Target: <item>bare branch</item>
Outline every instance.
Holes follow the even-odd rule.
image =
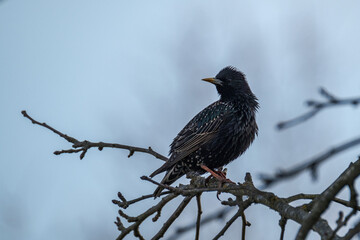
[[[333,239],[334,236],[340,229],[341,228],[347,224],[351,217],[355,215],[356,214],[356,210],[353,209],[345,218],[344,220],[343,218],[343,214],[341,211],[339,214],[339,218],[336,223],[337,223],[337,226],[333,233],[333,235],[329,238],[330,240]]]
[[[155,213],[161,211],[162,208],[169,202],[173,199],[177,197],[179,195],[173,194],[168,194],[168,195],[161,199],[161,201],[157,204],[136,217],[129,217],[124,215],[122,211],[119,212],[120,216],[125,218],[126,220],[130,222],[134,222],[133,224],[126,228],[124,226],[121,222],[121,218],[117,217],[117,221],[114,223],[118,226],[118,230],[122,233],[118,236],[117,240],[121,240],[122,239],[131,232],[134,231],[134,233],[138,232],[138,229],[142,222],[150,216]]]
[[[66,135],[55,129],[45,123],[41,123],[35,120],[31,117],[29,116],[25,110],[21,111],[21,112],[25,118],[28,118],[33,124],[38,125],[39,125],[46,128],[50,130],[56,134],[63,138],[69,142],[75,144],[79,142],[77,139],[71,137]]]
[[[229,212],[233,210],[232,208],[228,207],[227,207],[206,216],[201,219],[200,225],[203,227],[207,224],[215,220],[222,219],[224,219]],[[196,222],[193,222],[191,223],[181,227],[179,227],[175,230],[174,234],[169,237],[168,240],[174,240],[178,239],[180,235],[184,233],[193,230],[195,227],[196,229]]]
[[[332,200],[341,189],[345,186],[352,183],[356,177],[360,176],[360,157],[355,163],[351,163],[349,167],[339,176],[337,180],[328,187],[319,197],[314,200],[314,203],[311,211],[304,219],[296,237],[296,240],[301,240],[305,239],[308,233],[312,227],[319,219],[322,213],[327,209],[329,205]],[[333,236],[333,233],[328,235]]]
[[[141,178],[140,176],[140,179],[151,182],[152,183],[158,186],[160,186],[171,191],[171,192],[179,194],[178,193],[181,191],[179,190],[181,189],[177,188],[167,185],[160,183],[157,182],[150,178],[146,176],[142,176]]]
[[[341,239],[344,240],[349,240],[353,239],[353,238],[355,235],[360,233],[360,219],[355,226],[348,231],[346,235]]]
[[[301,173],[306,170],[310,170],[314,179],[317,174],[317,169],[321,163],[332,157],[337,154],[342,152],[350,148],[360,144],[360,137],[358,137],[349,141],[332,148],[328,150],[317,156],[305,161],[297,166],[286,170],[278,170],[277,173],[272,176],[265,174],[260,174],[260,178],[263,182],[264,186],[262,187],[268,187],[278,182],[286,179],[291,178]]]
[[[216,235],[215,239],[217,239],[224,234],[234,221],[241,216],[243,219],[243,228],[250,225],[243,214],[244,210],[248,208],[251,204],[256,203],[267,206],[280,214],[283,218],[290,219],[301,224],[303,224],[305,220],[311,213],[307,212],[303,208],[293,207],[289,204],[290,200],[296,199],[293,197],[289,200],[281,198],[269,192],[264,192],[256,189],[252,183],[250,174],[247,174],[245,183],[241,184],[226,184],[219,189],[218,181],[211,179],[206,185],[203,177],[197,176],[198,179],[193,179],[192,184],[174,188],[167,188],[170,192],[167,196],[162,199],[160,203],[156,205],[137,217],[132,217],[128,216],[121,211],[119,211],[120,216],[130,222],[134,222],[132,225],[126,228],[121,224],[120,218],[117,218],[117,224],[121,234],[118,239],[121,239],[129,233],[138,228],[142,221],[154,213],[161,211],[162,207],[169,201],[169,196],[173,198],[179,195],[186,196],[183,202],[154,237],[154,239],[160,238],[167,230],[181,212],[183,210],[183,206],[187,205],[187,200],[188,200],[204,192],[215,192],[219,191],[231,194],[236,197],[236,200],[223,201],[222,203],[231,206],[238,206],[238,212],[231,218],[220,232]],[[320,234],[323,238],[334,235],[334,239],[336,240],[340,239],[331,229],[325,220],[320,218],[312,225],[312,229]],[[185,230],[195,228],[195,224],[192,224],[192,227],[185,228]],[[241,200],[243,196],[247,196],[249,198],[244,201]],[[158,185],[160,184],[154,181],[149,181],[154,184]],[[177,235],[183,232],[178,230],[175,234]],[[123,200],[121,201],[129,202],[122,196]],[[244,238],[245,232],[243,231],[242,237]],[[198,216],[196,223],[200,221]],[[164,199],[168,199],[164,204]],[[156,218],[160,217],[157,214]],[[201,222],[208,220],[204,219]],[[217,219],[213,217],[210,219]]]
[[[288,202],[288,203],[299,200],[310,199],[312,200],[320,196],[320,194],[305,194],[301,193],[289,197],[284,199]],[[333,198],[332,201],[340,204],[344,206],[354,208],[358,211],[360,211],[360,206],[353,206],[353,205],[350,201],[346,201],[342,199],[337,198]]]
[[[189,197],[185,197],[178,207],[170,217],[164,224],[162,228],[160,230],[152,239],[152,240],[156,240],[161,238],[171,225],[180,215],[184,209],[193,197],[191,196],[187,196]]]
[[[319,91],[320,95],[324,97],[327,100],[323,102],[311,100],[306,101],[307,105],[307,106],[311,108],[311,110],[304,114],[300,116],[290,120],[278,123],[277,126],[278,129],[281,130],[292,127],[296,125],[304,122],[312,117],[313,117],[322,110],[331,107],[343,105],[350,105],[357,106],[360,102],[360,97],[353,98],[341,99],[335,97],[324,89],[325,88],[320,88]]]
[[[197,194],[199,195],[196,195],[197,205],[198,210],[196,224],[196,229],[195,240],[199,240],[200,231],[201,217],[202,212],[201,201],[201,194]]]
[[[234,184],[228,183],[219,188],[217,180],[209,181],[206,187],[198,184],[201,182],[206,182],[193,180],[196,182],[196,187],[189,185],[179,187],[174,189],[176,191],[171,194],[179,194],[185,196],[195,196],[200,193],[209,192],[215,192],[220,191],[224,193],[229,193],[238,198],[242,198],[244,196],[248,196],[248,199],[243,204],[239,206],[239,210],[244,210],[253,203],[257,203],[269,207],[284,217],[292,220],[302,225],[310,213],[301,208],[296,208],[290,205],[285,199],[281,198],[270,192],[264,192],[255,188],[249,179],[251,179],[250,174],[247,174],[246,179],[249,180],[242,184]],[[320,218],[312,225],[312,229],[318,233],[323,237],[330,236],[334,233],[325,220]],[[336,235],[335,235],[334,239],[336,240],[340,238]],[[227,224],[227,228],[231,225],[231,221]],[[205,179],[199,176],[198,176],[199,179]],[[360,159],[357,163],[360,164]],[[219,235],[220,237],[222,232],[220,232]],[[242,215],[240,214],[237,218]],[[173,190],[167,188],[171,191]]]
[[[357,202],[357,193],[353,185],[354,179],[360,175],[360,158],[349,167],[332,185],[321,194],[299,194],[286,198],[281,198],[272,193],[258,190],[253,184],[251,175],[247,172],[244,184],[226,183],[220,186],[218,181],[213,179],[206,181],[203,177],[195,176],[189,185],[182,185],[177,188],[159,183],[145,176],[140,178],[167,189],[160,195],[166,195],[158,203],[137,216],[130,216],[121,209],[115,223],[121,233],[117,239],[123,239],[132,232],[137,239],[145,239],[141,234],[139,228],[142,223],[151,216],[154,222],[160,218],[163,207],[177,197],[183,195],[184,199],[152,239],[157,239],[161,238],[186,207],[192,198],[196,197],[198,210],[196,222],[189,226],[177,229],[176,234],[180,234],[189,229],[196,229],[195,239],[199,239],[201,225],[213,220],[223,218],[235,206],[239,209],[229,220],[214,239],[219,239],[238,218],[242,217],[242,239],[245,240],[245,228],[251,224],[246,220],[244,212],[249,206],[255,203],[269,207],[280,214],[281,239],[284,238],[285,227],[287,218],[301,224],[297,239],[305,239],[310,228],[318,233],[323,240],[330,237],[335,240],[340,239],[337,233],[339,229],[347,224],[349,220],[360,208]],[[141,148],[133,146],[109,143],[98,142],[80,141],[63,133],[44,123],[40,123],[29,116],[26,111],[22,111],[23,116],[29,119],[32,123],[48,129],[72,144],[72,148],[53,152],[54,154],[73,153],[80,153],[81,160],[90,148],[97,148],[101,151],[104,147],[124,149],[129,151],[129,158],[136,152],[141,152],[149,154],[159,159],[166,161],[168,158],[154,151],[150,148]],[[272,184],[280,179],[284,179],[296,175],[305,170],[310,170],[315,177],[317,167],[325,160],[336,154],[360,143],[360,137],[329,150],[318,156],[311,159],[307,162],[288,171],[281,171],[274,177],[263,177],[268,185]],[[232,194],[236,199],[231,198],[227,201],[222,201],[221,204],[230,206],[214,214],[201,219],[202,212],[200,195],[206,192],[216,192]],[[332,230],[326,221],[320,217],[322,213],[332,201],[351,207],[352,211],[344,218],[343,214],[338,218],[336,230]],[[313,115],[323,109],[334,105],[349,104],[358,105],[360,98],[340,100],[323,89],[319,93],[328,100],[322,103],[309,100],[308,105],[313,107],[317,111]],[[153,194],[144,195],[129,201],[119,192],[118,196],[120,200],[113,200],[119,207],[125,209],[131,205],[153,197]],[[347,184],[350,189],[350,200],[346,201],[334,197]],[[300,207],[294,207],[289,204],[299,199],[311,199],[312,201],[307,205],[307,209]],[[358,223],[354,228],[349,230],[344,239],[350,239],[360,227]],[[126,227],[121,221],[125,221],[130,225]],[[288,126],[295,123],[284,123]],[[244,196],[248,198],[244,201],[242,200]]]
[[[280,218],[279,223],[281,230],[280,240],[283,240],[284,238],[285,229],[287,221],[287,218],[281,217],[281,220]]]
[[[350,191],[350,204],[353,209],[352,210],[345,218],[343,221],[343,214],[341,211],[339,214],[339,218],[337,222],[337,226],[333,233],[333,235],[329,238],[332,239],[337,232],[344,226],[346,226],[351,217],[355,215],[357,213],[358,205],[357,197],[358,195],[354,187],[354,182],[352,182],[348,184]]]
[[[351,207],[355,210],[357,210],[358,202],[357,200],[358,194],[355,189],[354,185],[354,181],[353,181],[348,184],[350,192],[350,203]],[[360,160],[360,157],[359,158]]]
[[[168,160],[168,158],[154,151],[151,147],[147,148],[144,148],[126,145],[113,143],[96,142],[96,143],[85,140],[86,141],[80,141],[73,137],[71,137],[57,130],[50,126],[45,123],[41,123],[35,120],[28,115],[26,111],[22,111],[23,116],[28,119],[34,124],[38,125],[50,130],[59,136],[63,138],[69,142],[73,144],[71,149],[55,151],[54,154],[59,155],[65,153],[75,153],[82,152],[79,159],[83,159],[85,155],[90,148],[97,148],[101,151],[104,148],[113,148],[124,149],[129,151],[128,157],[130,157],[136,152],[140,152],[149,154],[161,160],[166,161]]]
[[[145,240],[145,238],[141,235],[139,231],[139,227],[135,228],[133,232],[134,232],[134,236],[140,239],[141,240]]]
[[[241,213],[242,221],[242,238],[240,239],[245,240],[246,227],[248,226],[252,226],[251,225],[246,219],[246,217],[244,211]]]
[[[242,211],[240,208],[236,213],[226,224],[223,228],[213,239],[213,240],[217,240],[218,239],[225,234],[225,233],[230,226],[234,223],[236,219],[240,217],[242,213]]]
[[[129,206],[133,204],[146,199],[153,198],[154,196],[154,194],[142,195],[144,196],[139,197],[129,201],[126,200],[120,192],[118,192],[118,197],[119,197],[121,201],[116,200],[112,200],[112,204],[113,203],[124,209],[125,209]],[[165,195],[166,195],[171,192],[169,191],[165,191],[161,193],[160,196]],[[120,197],[121,196],[123,197]]]

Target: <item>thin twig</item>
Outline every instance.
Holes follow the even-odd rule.
[[[344,226],[346,226],[351,217],[355,215],[357,212],[357,204],[358,206],[357,199],[357,195],[358,195],[354,187],[354,181],[352,181],[352,182],[348,184],[350,192],[350,204],[352,208],[352,211],[346,216],[344,220],[343,219],[343,214],[344,213],[340,212],[338,221],[337,222],[337,226],[333,233],[333,235],[329,238],[330,240],[333,239],[334,235]]]
[[[230,226],[234,223],[236,219],[240,217],[242,213],[242,211],[240,208],[236,213],[225,225],[221,230],[213,239],[213,240],[217,240],[218,239],[225,234],[225,233]]]
[[[233,210],[233,208],[227,207],[206,216],[201,219],[200,225],[203,227],[207,224],[220,219],[224,219],[229,212]],[[180,235],[192,230],[195,228],[196,228],[196,222],[193,222],[181,227],[179,227],[175,230],[174,234],[169,237],[168,240],[174,240],[178,239]]]
[[[240,239],[245,240],[246,232],[246,228],[247,226],[251,226],[251,225],[246,219],[246,217],[244,212],[243,210],[241,214],[242,220],[242,238]]]
[[[349,240],[353,239],[353,238],[355,235],[360,233],[360,221],[358,221],[356,225],[353,228],[349,229],[349,230],[346,235],[341,239],[343,240]]]
[[[353,181],[348,184],[350,192],[350,204],[353,209],[356,210],[356,209],[358,205],[358,199],[357,201],[358,194],[354,186],[354,181]],[[360,160],[360,157],[359,158]]]
[[[27,114],[25,110],[21,112],[25,118],[29,119],[32,123],[43,127],[48,129],[69,142],[73,144],[71,149],[55,151],[54,154],[59,155],[65,153],[75,153],[82,152],[79,159],[83,159],[85,155],[90,148],[97,148],[101,151],[104,148],[113,148],[124,149],[129,151],[128,157],[130,157],[136,152],[140,152],[149,154],[161,160],[166,161],[168,160],[168,158],[154,151],[151,147],[147,148],[144,148],[127,145],[113,143],[95,142],[91,142],[86,140],[84,141],[80,141],[73,137],[67,135],[59,131],[45,123],[41,123],[35,120]]]
[[[140,240],[145,240],[145,238],[140,234],[139,227],[136,227],[133,232],[135,237],[136,237]]]
[[[296,236],[296,240],[301,240],[305,239],[307,235],[310,230],[319,219],[321,215],[328,207],[330,203],[336,194],[346,185],[347,185],[360,175],[360,157],[355,163],[351,163],[349,167],[317,198],[315,200],[311,212],[307,215],[302,224]]]
[[[142,176],[141,178],[140,176],[140,179],[151,182],[152,183],[158,186],[160,186],[171,191],[171,192],[178,193],[179,191],[179,189],[168,185],[157,182],[154,180],[146,176]]]
[[[310,199],[312,200],[321,195],[319,194],[305,194],[301,193],[285,198],[285,199],[288,203],[299,200]],[[360,206],[355,206],[355,207],[348,201],[346,201],[342,199],[337,198],[333,198],[332,201],[340,204],[347,207],[351,207],[357,209],[355,210],[360,211]]]
[[[127,235],[133,231],[136,231],[143,221],[153,214],[159,211],[169,202],[178,196],[178,195],[169,193],[171,194],[169,194],[163,198],[161,200],[159,203],[145,211],[145,212],[141,214],[136,217],[130,217],[129,219],[134,222],[133,224],[128,227],[125,228],[123,224],[122,225],[121,220],[118,216],[116,221],[115,223],[118,227],[119,231],[121,231],[121,233],[117,238],[117,240],[119,240],[124,239]],[[123,215],[121,211],[121,217],[123,217],[124,213]]]
[[[125,209],[129,206],[133,204],[146,199],[153,198],[154,196],[154,194],[147,194],[149,195],[144,195],[140,197],[136,198],[132,200],[127,201],[124,197],[124,199],[122,199],[119,197],[121,201],[116,200],[112,200],[112,202],[120,207]],[[169,194],[172,191],[165,191],[161,193],[160,196]],[[121,195],[120,191],[118,194],[120,193]],[[125,199],[126,201],[123,200]]]
[[[242,230],[241,239],[244,240],[245,240],[246,233],[246,229],[247,225],[249,228],[251,225],[251,223],[246,220],[245,211],[253,202],[253,199],[250,198],[244,201],[243,202],[242,196],[237,196],[235,201],[231,198],[225,203],[230,205],[236,204],[239,208],[240,211],[241,209],[242,226]],[[252,183],[251,175],[247,174],[246,175],[245,179],[246,183],[244,184],[249,184],[253,187],[254,187]],[[222,204],[225,204],[223,201]]]
[[[356,210],[352,209],[352,211],[346,216],[344,220],[343,219],[343,214],[341,211],[339,214],[339,219],[337,221],[337,226],[333,232],[333,235],[328,239],[331,240],[332,240],[337,232],[344,226],[346,226],[346,225],[350,219],[350,218],[356,214]]]
[[[317,156],[305,161],[302,163],[296,166],[286,170],[278,170],[275,174],[271,176],[266,174],[260,174],[260,178],[264,184],[264,188],[268,187],[280,181],[290,178],[294,177],[299,174],[306,170],[310,170],[314,179],[317,175],[317,169],[321,163],[337,154],[346,150],[350,148],[360,144],[360,137],[358,137],[349,141],[332,148]]]
[[[279,219],[279,223],[281,230],[280,240],[284,240],[285,229],[287,221],[287,218],[286,218],[282,216],[280,220]]]
[[[312,117],[313,117],[322,110],[323,110],[330,107],[344,105],[350,105],[357,106],[360,102],[360,97],[353,98],[341,99],[335,97],[324,89],[325,88],[320,88],[319,91],[320,95],[327,99],[325,100],[327,101],[322,102],[311,100],[306,101],[308,107],[312,108],[311,110],[304,114],[293,119],[286,121],[281,122],[277,124],[277,129],[281,130],[292,127],[303,122],[304,122]]]
[[[152,240],[156,240],[161,238],[171,225],[180,215],[184,209],[193,197],[191,196],[187,196],[189,197],[185,197],[178,207],[170,217],[164,224],[162,228],[159,231],[152,239]]]
[[[196,195],[197,205],[198,210],[196,224],[196,229],[195,240],[199,240],[200,231],[201,217],[202,212],[201,201],[201,194],[197,194],[199,195]]]

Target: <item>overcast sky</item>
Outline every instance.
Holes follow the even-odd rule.
[[[252,89],[259,99],[261,107],[257,116],[260,131],[257,139],[246,153],[228,166],[228,176],[235,181],[242,181],[246,172],[251,172],[258,187],[258,173],[271,173],[282,167],[292,166],[360,134],[360,109],[345,107],[327,110],[302,125],[280,132],[275,129],[276,123],[293,117],[306,111],[304,101],[311,98],[319,99],[318,89],[321,85],[339,97],[360,96],[360,1],[247,1],[91,1],[5,0],[0,3],[0,239],[55,239],[115,239],[119,233],[114,224],[118,208],[110,202],[120,190],[128,199],[152,192],[156,187],[140,180],[140,176],[151,173],[163,163],[150,156],[138,153],[128,160],[126,151],[105,149],[101,152],[91,149],[81,162],[77,154],[54,156],[53,151],[72,147],[67,142],[47,130],[34,125],[20,115],[20,110],[27,110],[32,117],[80,140],[113,142],[146,147],[151,146],[162,154],[167,154],[172,139],[195,114],[218,98],[215,88],[199,79],[214,76],[225,66],[233,65],[245,73]],[[297,193],[320,193],[359,155],[359,147],[332,158],[320,169],[318,181],[312,182],[308,173],[268,189],[282,198]],[[278,214],[264,207],[253,206],[246,211],[248,220],[253,224],[247,232],[248,239],[279,239]],[[204,216],[221,207],[214,194],[203,195]],[[201,239],[211,239],[226,222],[219,221],[202,228]],[[195,203],[191,205],[175,223],[176,227],[194,221]],[[140,231],[148,238],[160,228],[161,224],[147,221]],[[229,229],[223,239],[239,239],[241,221]],[[338,205],[325,214],[333,227],[338,216]],[[137,214],[156,202],[150,199],[146,204],[128,209],[130,214]],[[297,224],[289,222],[285,238],[290,239],[298,229]],[[176,205],[163,210],[163,220]],[[180,239],[193,239],[192,232]],[[349,193],[345,192],[340,196],[347,198]],[[309,239],[318,239],[314,233]],[[170,236],[173,227],[165,237]]]

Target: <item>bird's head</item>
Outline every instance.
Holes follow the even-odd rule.
[[[252,92],[247,82],[243,73],[239,71],[234,67],[228,66],[223,69],[213,78],[206,78],[202,80],[212,83],[216,86],[218,92],[222,100],[226,101],[239,100],[237,99],[244,100],[252,100],[256,101],[257,100],[255,96]]]

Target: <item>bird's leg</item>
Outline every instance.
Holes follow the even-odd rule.
[[[222,167],[217,170],[213,170],[213,172],[220,176],[222,178],[226,178],[226,171],[222,171]],[[212,177],[214,177],[212,174],[210,175],[205,179],[205,183],[208,183]],[[219,187],[221,187],[221,181],[220,183],[219,181],[220,185]]]
[[[228,179],[226,177],[226,171],[222,171],[222,169],[221,167],[218,171],[214,171],[209,168],[206,166],[202,164],[199,166],[204,170],[210,173],[211,175],[205,180],[206,182],[212,177],[214,177],[219,180],[219,187],[222,187],[222,184],[226,182],[231,183],[235,183]],[[217,198],[220,202],[221,201],[219,197],[219,196],[221,193],[219,190],[217,193]]]
[[[217,169],[217,171],[214,170],[214,172],[215,172],[222,177],[226,178],[227,170],[225,167],[224,171],[222,167],[221,167]]]
[[[226,178],[226,173],[225,173],[221,171],[214,171],[207,167],[206,165],[202,164],[199,166],[204,170],[208,172],[214,177],[220,181],[222,183],[226,183],[224,182],[231,183],[235,183],[233,182],[229,179]]]

